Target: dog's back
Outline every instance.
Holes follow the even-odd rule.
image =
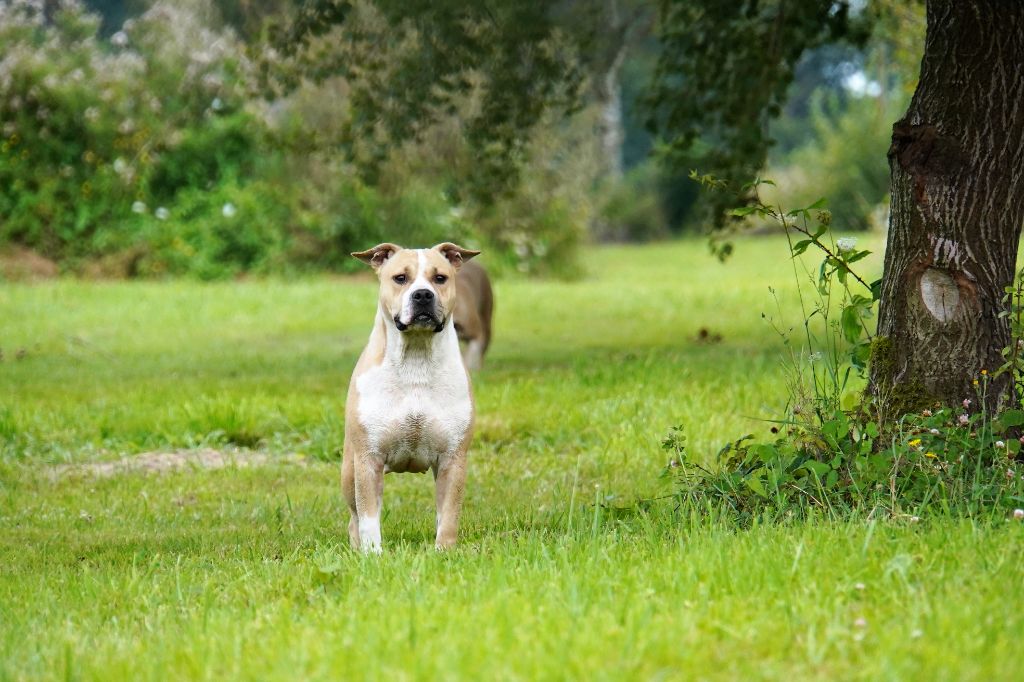
[[[459,339],[467,344],[463,356],[467,369],[478,370],[482,365],[483,357],[491,342],[493,306],[493,293],[490,281],[485,269],[474,261],[468,261],[462,266],[456,278],[457,296],[454,316],[455,326]]]

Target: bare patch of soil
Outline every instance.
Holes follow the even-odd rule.
[[[272,455],[267,453],[244,450],[218,450],[209,448],[194,450],[184,450],[147,452],[129,456],[113,461],[58,465],[54,467],[53,473],[58,476],[81,474],[103,477],[108,477],[128,473],[141,473],[152,474],[185,469],[207,470],[227,468],[245,468],[284,464],[304,467],[309,465],[308,458],[298,454]]]

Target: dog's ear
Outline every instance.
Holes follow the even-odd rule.
[[[450,242],[447,242],[436,245],[433,249],[439,251],[457,270],[461,267],[463,263],[480,254],[480,251],[467,249]]]
[[[384,263],[398,251],[403,247],[390,243],[383,243],[364,251],[351,253],[352,256],[371,266],[374,270],[378,270]]]

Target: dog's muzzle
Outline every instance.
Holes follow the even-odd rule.
[[[406,324],[402,322],[399,314],[394,320],[399,331],[404,331],[415,328],[424,329],[431,329],[435,334],[443,330],[445,319],[439,313],[437,309],[437,299],[433,292],[428,289],[420,289],[411,293],[410,297],[411,309],[410,319]]]

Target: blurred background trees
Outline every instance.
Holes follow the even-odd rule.
[[[891,0],[856,3],[804,0],[642,2],[637,0],[475,3],[454,0],[361,2],[268,0],[117,1],[2,0],[0,12],[0,250],[49,259],[65,271],[101,276],[200,276],[354,269],[348,252],[385,239],[418,245],[452,238],[487,250],[491,268],[533,274],[573,275],[577,246],[589,240],[640,241],[723,227],[723,213],[685,177],[694,166],[740,182],[759,172],[776,178],[786,205],[829,196],[841,231],[876,228],[887,207],[889,131],[913,92],[924,29],[923,7]]]

